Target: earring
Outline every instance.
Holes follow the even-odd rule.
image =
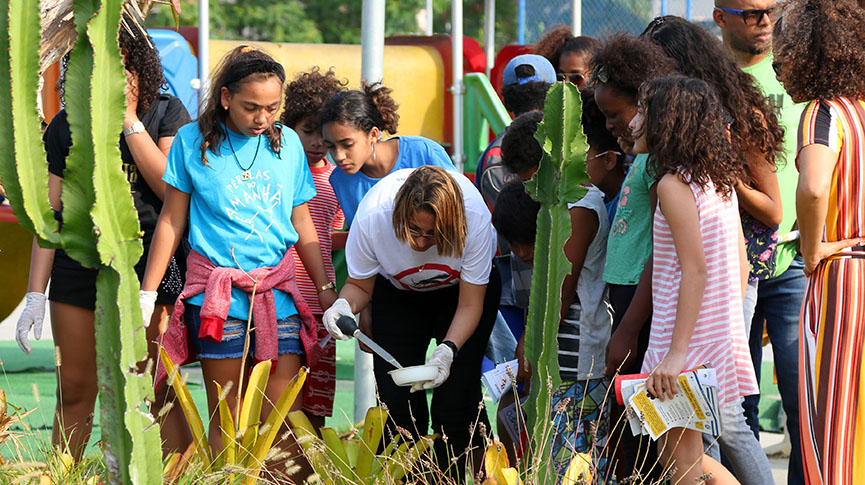
[[[376,160],[375,145],[375,144],[376,143],[372,143],[371,145],[373,162],[377,161]]]
[[[227,111],[229,107],[226,105],[223,106],[224,110],[225,110]]]

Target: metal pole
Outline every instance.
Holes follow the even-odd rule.
[[[518,17],[517,36],[518,34],[517,43],[523,46],[525,43],[525,34],[526,12],[526,0],[518,0]]]
[[[199,67],[198,72],[199,80],[199,84],[198,88],[199,92],[199,115],[203,109],[203,105],[209,85],[208,79],[209,77],[209,4],[208,0],[199,0],[198,50],[198,57]]]
[[[581,0],[571,0],[572,22],[571,27],[573,36],[580,36],[581,34],[582,13],[581,4]]]
[[[496,7],[495,0],[484,0],[484,42],[486,62],[485,72],[489,79],[491,71],[494,64],[495,58],[495,11]]]
[[[693,16],[692,11],[692,0],[687,0],[686,5],[686,20],[691,21]]]
[[[363,0],[362,9],[362,57],[361,76],[363,80],[369,83],[377,82],[383,80],[383,58],[385,15],[385,0]],[[357,423],[365,418],[367,410],[376,404],[375,397],[373,371],[373,360],[372,355],[362,351],[356,344],[355,349],[354,374],[354,419]]]
[[[463,105],[465,88],[463,82],[463,21],[462,0],[452,0],[452,65],[453,83],[450,89],[453,96],[452,123],[453,128],[452,159],[456,168],[462,173],[464,164],[463,137]]]
[[[426,24],[425,35],[432,36],[434,31],[433,28],[433,0],[426,0]]]
[[[661,0],[661,10],[660,15],[663,16],[667,15],[667,12],[668,0]]]

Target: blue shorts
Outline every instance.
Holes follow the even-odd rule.
[[[247,322],[229,318],[224,323],[222,341],[218,342],[198,339],[201,323],[199,306],[186,304],[185,317],[189,339],[193,344],[198,359],[225,359],[242,357],[247,331]],[[301,320],[297,314],[277,321],[278,355],[291,354],[305,355],[299,332],[301,327]],[[255,346],[255,338],[253,334],[250,338],[249,349],[249,357],[254,356]]]

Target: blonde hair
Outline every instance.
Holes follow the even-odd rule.
[[[467,230],[463,193],[457,181],[442,168],[433,166],[423,166],[416,169],[406,180],[397,193],[394,202],[392,220],[396,238],[403,243],[413,240],[410,234],[410,219],[418,212],[423,211],[433,214],[435,218],[434,232],[436,249],[439,256],[461,257],[465,246]]]

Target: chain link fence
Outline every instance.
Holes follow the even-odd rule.
[[[713,2],[706,0],[581,0],[582,19],[581,26],[582,34],[599,38],[618,32],[626,32],[636,35],[640,34],[652,19],[660,15],[677,15],[689,19],[710,29],[715,28],[712,18]],[[572,0],[518,0],[520,6],[517,38],[520,43],[533,44],[547,29],[556,24],[572,25]]]

